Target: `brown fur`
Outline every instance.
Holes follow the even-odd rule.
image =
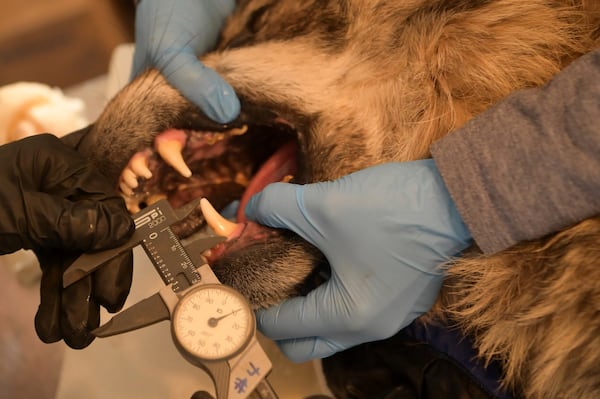
[[[481,356],[487,360],[498,359],[502,361],[506,375],[504,384],[513,389],[522,390],[526,398],[595,398],[600,392],[600,301],[600,270],[598,264],[600,257],[600,217],[585,221],[556,235],[540,241],[520,244],[497,255],[460,259],[450,268],[442,299],[444,303],[437,311],[447,312],[469,333],[474,336]]]
[[[542,85],[573,60],[598,46],[600,7],[597,1],[526,0],[282,1],[242,1],[223,32],[220,48],[202,59],[232,84],[243,103],[268,108],[297,126],[302,158],[297,180],[303,182],[329,180],[377,163],[427,158],[429,145],[517,89]],[[554,236],[519,245],[495,255],[481,256],[474,250],[471,256],[457,260],[448,272],[444,290],[431,317],[448,316],[474,337],[482,358],[502,360],[505,370],[504,384],[529,399],[568,398],[600,398],[600,217],[585,221]],[[134,152],[150,144],[155,134],[196,110],[155,72],[150,71],[128,86],[108,107],[81,148],[114,178]],[[267,261],[247,257],[219,275],[261,305],[270,305],[290,295],[298,280],[288,272],[292,263],[296,274],[305,275],[322,259],[299,246]]]

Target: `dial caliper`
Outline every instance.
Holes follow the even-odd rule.
[[[187,361],[205,370],[214,382],[217,399],[244,399],[253,393],[263,399],[276,399],[277,396],[268,382],[267,377],[272,368],[272,364],[256,337],[256,323],[254,313],[246,299],[233,288],[221,284],[201,255],[194,262],[188,253],[200,254],[225,239],[221,237],[209,237],[195,240],[185,247],[169,227],[183,218],[199,206],[199,198],[175,211],[166,200],[162,200],[133,215],[136,229],[130,240],[120,247],[104,251],[80,256],[64,273],[62,284],[66,287],[86,276],[108,261],[138,245],[142,245],[151,262],[166,285],[157,293],[129,307],[92,332],[96,337],[108,337],[145,327],[164,320],[171,320],[172,338],[176,347]]]

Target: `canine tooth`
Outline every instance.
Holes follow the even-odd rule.
[[[204,216],[207,223],[213,230],[216,234],[225,237],[227,237],[232,234],[235,229],[237,228],[237,224],[230,221],[221,216],[214,208],[206,198],[202,198],[200,202],[201,210]]]
[[[181,153],[181,152],[185,144],[178,140],[162,140],[157,142],[156,148],[158,152],[165,162],[166,162],[181,174],[185,177],[191,177],[192,173],[191,171],[185,162]]]
[[[243,127],[237,128],[231,128],[233,129],[229,130],[229,134],[232,135],[237,136],[242,135],[246,133],[248,129],[248,126],[246,125],[241,126]]]
[[[130,160],[129,165],[132,171],[138,176],[140,176],[146,179],[150,179],[152,177],[152,173],[149,168],[147,163],[150,152],[149,149],[145,151],[136,153]]]

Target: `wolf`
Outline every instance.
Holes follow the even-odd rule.
[[[167,198],[175,207],[202,195],[219,211],[236,198],[243,202],[269,182],[284,179],[300,184],[331,180],[377,164],[428,158],[430,145],[516,90],[543,85],[570,63],[600,45],[600,5],[595,0],[304,0],[241,0],[222,30],[217,49],[201,56],[201,62],[217,71],[235,90],[243,106],[240,116],[227,126],[214,123],[166,82],[157,70],[147,69],[115,96],[78,145],[78,150],[92,160],[120,189],[133,211],[161,198]],[[435,307],[419,321],[424,327],[440,320],[457,329],[460,337],[470,339],[476,357],[486,365],[499,363],[501,386],[515,398],[599,398],[600,390],[600,218],[595,217],[537,241],[523,243],[496,254],[484,256],[475,246],[453,262]],[[264,228],[249,222],[238,211],[237,220],[245,226],[243,233],[204,254],[221,281],[241,291],[256,308],[272,306],[291,296],[302,295],[327,278],[328,263],[321,252],[290,232]],[[324,361],[330,387],[337,397],[375,398],[392,373],[364,348],[356,347]],[[176,227],[177,234],[186,238],[205,226],[207,217],[197,212]],[[373,344],[392,351],[403,339],[394,337]],[[396,391],[397,397],[416,397]]]

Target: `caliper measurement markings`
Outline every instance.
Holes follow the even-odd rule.
[[[174,283],[174,279],[172,274],[165,263],[163,258],[160,255],[156,247],[153,242],[154,241],[148,240],[144,240],[146,250],[153,260],[153,263],[163,278],[163,280],[169,283]]]

